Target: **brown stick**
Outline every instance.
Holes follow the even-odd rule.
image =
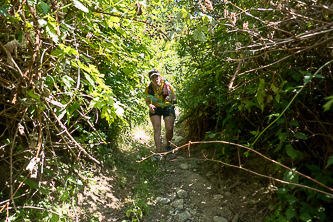
[[[240,69],[242,63],[244,59],[243,60],[244,53],[241,57],[240,62],[239,60],[238,66],[231,80],[228,89],[229,87],[229,90],[233,89],[233,87],[234,89],[233,84],[237,76]]]
[[[174,152],[182,148],[187,147],[188,147],[189,150],[191,144],[202,144],[217,143],[221,143],[239,147],[253,152],[257,154],[267,160],[301,176],[302,176],[311,181],[329,190],[329,191],[333,192],[333,188],[331,188],[312,178],[304,174],[290,168],[276,161],[271,159],[255,150],[251,148],[239,144],[231,143],[233,142],[221,141],[200,141],[194,142],[188,141],[190,142],[179,147],[175,146],[177,147],[171,151],[162,153],[159,154],[161,155],[165,155],[169,153]],[[305,185],[289,182],[269,176],[258,173],[257,172],[246,169],[241,166],[238,166],[230,164],[218,160],[210,159],[206,159],[197,159],[199,160],[203,160],[207,161],[207,160],[215,162],[218,162],[224,165],[243,170],[262,177],[266,178],[285,184],[291,185],[308,189],[313,190],[320,193],[333,197],[333,194],[314,188]],[[154,153],[143,159],[140,161],[136,161],[139,163],[145,160],[154,155],[156,154]]]
[[[201,141],[197,142],[190,142],[193,144],[210,143],[220,143],[227,144],[240,147],[246,149],[255,153],[267,160],[276,164],[293,172],[300,175],[325,188],[333,192],[333,188],[331,188],[312,178],[304,174],[290,168],[276,161],[271,159],[255,150],[251,148],[239,144],[231,143],[233,142],[221,141]],[[329,194],[332,196],[333,198],[333,194]]]
[[[106,142],[104,140],[95,128],[90,122],[91,121],[87,120],[86,121],[89,125],[99,137],[106,145]],[[80,116],[84,117],[84,114],[76,110],[80,115]]]
[[[72,136],[68,131],[66,126],[62,123],[56,114],[55,114],[50,106],[46,100],[45,101],[44,99],[45,103],[54,117],[57,121],[60,126],[65,132],[71,140],[78,148],[81,151],[90,159],[97,163],[98,164],[100,164],[100,162],[89,154],[87,152]]]
[[[65,139],[62,134],[59,134],[59,135],[64,142],[66,146],[71,153],[77,161],[78,160],[79,160],[77,156],[72,149]],[[48,120],[55,128],[58,133],[60,133],[60,131],[56,125],[51,120],[45,112],[43,112],[44,115]]]

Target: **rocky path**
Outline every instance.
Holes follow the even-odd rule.
[[[188,222],[208,222],[212,221],[216,222],[259,221],[264,221],[265,216],[269,210],[270,196],[271,192],[269,186],[263,186],[248,175],[232,172],[232,169],[226,169],[221,166],[204,161],[199,162],[192,159],[191,160],[181,155],[174,154],[165,158],[159,162],[161,175],[158,179],[160,184],[159,195],[151,205],[151,211],[150,216],[144,218],[144,221]]]
[[[154,168],[157,172],[149,175],[149,179],[154,185],[153,192],[148,199],[149,213],[145,213],[141,219],[136,217],[126,217],[127,209],[134,209],[137,202],[134,187],[142,182],[138,172],[141,165],[137,165],[136,160],[142,158],[138,154],[143,147],[150,147],[151,137],[142,132],[132,137],[140,145],[136,148],[131,147],[132,153],[128,156],[119,156],[120,166],[128,166],[120,174],[117,169],[99,168],[89,170],[95,172],[91,181],[78,196],[76,213],[73,217],[73,221],[111,221],[122,222],[141,221],[152,222],[156,221],[173,222],[258,222],[265,221],[266,216],[272,214],[276,204],[273,194],[276,187],[268,181],[245,172],[218,164],[208,160],[199,162],[196,158],[203,159],[202,153],[196,154],[192,152],[191,157],[182,149],[178,153],[165,155],[161,160],[155,161],[148,159],[148,168]],[[255,161],[247,167],[264,167],[260,161]]]
[[[275,188],[273,185],[252,176],[241,171],[225,167],[209,161],[198,161],[194,159],[190,159],[184,154],[172,154],[165,157],[161,160],[152,163],[157,169],[156,177],[152,179],[157,186],[155,194],[155,198],[148,203],[150,210],[149,215],[145,215],[138,221],[143,221],[152,222],[156,221],[175,222],[258,222],[265,221],[265,217],[273,212],[274,206],[274,199],[272,195]],[[94,182],[83,190],[83,192],[78,194],[77,215],[73,215],[73,221],[108,221],[124,222],[136,221],[126,217],[126,212],[130,201],[129,197],[134,195],[130,183],[124,186],[120,183],[122,179],[112,172],[107,170],[100,172],[93,178]],[[138,180],[133,177],[133,182]]]

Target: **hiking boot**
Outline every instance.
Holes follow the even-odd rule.
[[[160,155],[155,155],[152,157],[152,161],[158,161],[162,159],[162,156]]]
[[[166,148],[166,152],[168,152],[172,150],[170,145],[169,145],[167,146],[166,146],[165,150]]]

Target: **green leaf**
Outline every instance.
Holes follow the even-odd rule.
[[[276,94],[275,99],[275,100],[278,104],[280,101],[280,96],[281,98],[280,94]]]
[[[82,10],[84,12],[88,13],[89,11],[90,10],[79,1],[77,0],[73,0],[74,6],[80,10]]]
[[[294,160],[297,156],[297,151],[289,144],[287,145],[286,146],[286,152],[288,155],[289,156]]]
[[[70,76],[66,75],[62,77],[63,83],[69,88],[71,88],[72,87],[72,83],[74,83],[74,81]]]
[[[281,143],[286,141],[286,140],[288,136],[288,134],[286,133],[282,133],[278,135],[278,137]]]
[[[277,124],[279,125],[285,122],[285,119],[283,118],[281,118],[277,120]]]
[[[206,40],[206,34],[205,36],[204,32],[200,31],[198,37],[199,40],[203,42]]]
[[[66,107],[66,108],[68,112],[69,116],[73,116],[72,115],[80,106],[81,105],[77,102],[74,102],[73,105],[69,106]]]
[[[326,102],[323,106],[325,112],[326,111],[330,110],[330,109],[333,105],[333,96],[328,96],[330,97],[326,97],[325,99],[330,101]]]
[[[62,50],[58,49],[54,49],[56,50],[52,51],[51,55],[57,57],[63,56],[63,54],[64,54]]]
[[[286,216],[288,220],[289,220],[296,216],[296,213],[293,207],[291,206],[287,209],[286,214]]]
[[[296,138],[298,139],[302,139],[303,140],[307,139],[307,138],[306,134],[305,134],[301,132],[297,132],[295,135]]]
[[[325,77],[319,74],[315,74],[317,75],[314,75],[314,77],[324,79]]]
[[[313,75],[309,72],[305,71],[301,71],[301,72],[304,76],[304,83],[306,83],[310,81],[313,77]]]
[[[291,126],[298,127],[300,126],[298,121],[291,121],[290,124]]]
[[[7,13],[7,12],[9,8],[9,6],[8,5],[4,5],[8,7],[6,8],[2,8],[5,6],[1,7],[0,5],[0,16],[3,17],[1,16],[6,17],[13,17]]]
[[[299,175],[296,173],[292,171],[288,170],[284,173],[284,180],[288,182],[294,183],[298,183],[299,179]],[[289,187],[293,188],[296,186],[292,185],[289,185]]]
[[[33,189],[37,189],[38,187],[38,183],[36,183],[36,182],[29,179],[24,180],[24,178],[25,177],[21,176],[17,179],[22,182],[24,181],[24,184],[28,185],[29,187]]]
[[[183,12],[181,11],[179,11],[176,16],[177,16],[176,19],[179,20],[183,18]]]
[[[297,198],[291,194],[287,194],[286,196],[286,200],[288,201],[290,205],[294,204],[297,200]]]
[[[321,170],[319,166],[315,165],[306,165],[308,169],[310,169],[312,171],[320,171]]]
[[[33,7],[35,7],[35,6],[37,2],[37,0],[28,0],[29,5]]]
[[[291,72],[292,78],[296,80],[298,82],[301,78],[301,74],[299,72],[292,70]]]
[[[331,156],[330,156],[327,162],[327,164],[325,168],[326,168],[331,165],[333,164],[333,155]]]
[[[48,23],[48,25],[46,27],[46,31],[47,33],[52,39],[55,43],[58,43],[59,39],[58,35],[57,34],[57,33],[53,27],[53,26]]]
[[[48,4],[44,3],[46,2],[40,1],[38,4],[38,5],[42,10],[44,14],[47,14],[49,12],[50,6],[49,8]]]
[[[51,222],[56,222],[60,221],[60,216],[58,214],[52,213]]]
[[[34,89],[29,89],[31,90],[27,91],[27,94],[31,97],[37,100],[38,101],[40,101],[40,97],[38,95],[34,93]]]
[[[312,221],[311,218],[310,214],[305,212],[303,212],[302,214],[301,212],[300,219],[303,221],[308,222]]]
[[[64,201],[67,201],[65,200],[69,199],[69,193],[67,191],[63,191],[61,195],[61,199]]]
[[[50,87],[51,86],[54,84],[54,80],[52,76],[46,76],[45,78],[45,82],[44,83]]]
[[[89,83],[89,84],[95,88],[95,84],[93,80],[89,74],[85,72],[84,71],[84,75],[86,79]]]
[[[120,18],[113,16],[111,17],[110,17],[109,21],[113,23],[116,23],[120,22]]]
[[[274,83],[272,83],[271,88],[274,93],[278,93],[279,89],[279,88],[274,85]]]
[[[280,113],[274,113],[276,114],[272,114],[268,116],[268,123],[271,121],[272,117],[277,117],[277,119],[280,115]]]

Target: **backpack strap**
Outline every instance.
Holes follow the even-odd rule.
[[[167,79],[165,77],[164,79],[162,88],[162,92],[163,93],[159,94],[164,96],[164,99],[170,92],[170,85]],[[148,87],[148,94],[150,95],[155,96],[153,86],[151,82]]]
[[[154,96],[154,92],[152,83],[150,83],[148,87],[148,93],[149,95]]]

